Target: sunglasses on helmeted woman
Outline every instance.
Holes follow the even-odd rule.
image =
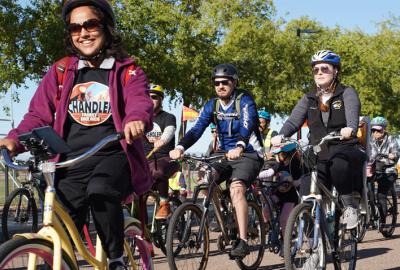
[[[72,35],[78,35],[81,33],[82,29],[82,28],[89,32],[93,32],[98,31],[103,28],[103,26],[102,22],[97,19],[93,19],[95,18],[87,20],[81,24],[75,23],[70,23],[67,27],[68,32]]]
[[[332,72],[332,70],[327,66],[322,66],[320,67],[315,67],[312,69],[312,73],[315,75],[317,75],[319,72],[320,71],[324,74],[331,74]]]

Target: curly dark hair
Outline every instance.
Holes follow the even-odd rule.
[[[113,26],[112,20],[105,15],[102,10],[94,6],[87,6],[98,16],[100,20],[104,25],[103,29],[106,37],[106,41],[103,50],[104,58],[113,57],[117,60],[122,60],[129,57],[128,53],[126,52],[124,44],[120,35]],[[64,43],[67,50],[69,54],[72,54],[80,56],[80,52],[74,46],[70,35],[67,30],[67,26],[64,29]],[[66,15],[66,26],[70,23],[70,17],[71,13]]]

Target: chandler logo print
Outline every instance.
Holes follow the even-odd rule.
[[[72,91],[69,104],[68,111],[72,118],[77,122],[82,125],[87,126],[92,126],[99,125],[103,123],[111,116],[111,112],[109,90],[108,86],[97,82],[88,82],[75,85]]]
[[[162,132],[161,128],[157,123],[153,122],[153,129],[149,132],[145,135],[152,144],[155,140],[159,140],[161,138]]]

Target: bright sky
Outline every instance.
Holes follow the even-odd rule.
[[[274,2],[278,12],[278,16],[282,17],[287,21],[303,16],[307,16],[320,22],[325,26],[330,27],[334,27],[338,25],[345,29],[353,30],[358,28],[365,32],[372,34],[376,33],[378,29],[375,24],[389,18],[392,14],[396,15],[400,14],[400,1],[394,0],[382,0],[378,1],[372,0],[340,0],[332,1],[310,0],[278,0]],[[16,125],[20,122],[24,114],[27,110],[29,102],[36,88],[36,84],[28,83],[29,88],[20,90],[21,96],[21,102],[17,104],[13,103],[13,117]],[[211,139],[209,131],[206,131],[202,138],[189,151],[202,153]],[[164,103],[165,110],[174,113],[177,119],[181,119],[181,105],[169,105],[167,98]],[[0,134],[6,133],[10,128],[10,122],[0,121]],[[0,108],[5,105],[9,105],[11,100],[9,94],[4,97],[0,96]],[[282,123],[282,119],[273,119],[272,128],[278,130]],[[3,112],[0,112],[0,119],[6,118]],[[189,123],[189,127],[193,124]]]

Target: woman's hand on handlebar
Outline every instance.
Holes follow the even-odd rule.
[[[4,146],[9,152],[11,157],[16,155],[17,153],[17,143],[16,141],[12,139],[4,138],[5,139],[0,139],[0,147]]]
[[[127,144],[131,144],[133,141],[143,136],[144,135],[145,127],[144,122],[140,120],[136,120],[138,121],[131,121],[126,124],[124,128],[125,139],[126,139]]]
[[[353,132],[354,132],[352,128],[348,127],[347,127],[340,129],[340,135],[343,137],[340,139],[344,140],[349,139],[353,136]]]

